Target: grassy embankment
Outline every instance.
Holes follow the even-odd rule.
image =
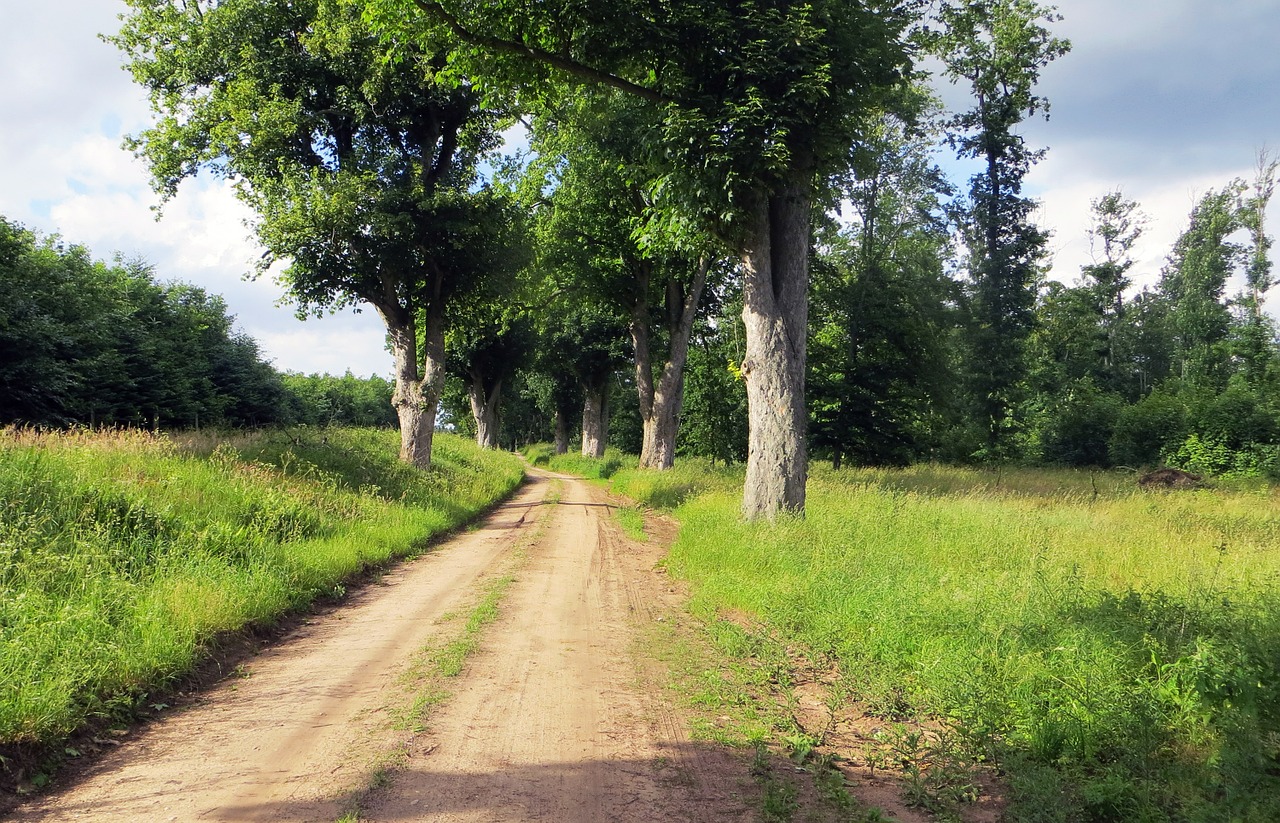
[[[0,430],[0,684],[0,746],[48,747],[91,719],[127,714],[151,693],[191,670],[218,635],[270,622],[323,596],[341,593],[343,583],[371,567],[422,550],[429,538],[457,526],[510,492],[519,483],[522,468],[512,456],[480,451],[464,439],[437,434],[434,471],[425,474],[397,462],[398,434],[379,430],[333,429],[310,433],[299,443],[279,433],[239,435],[226,439],[174,439],[137,432],[48,434]]]
[[[615,490],[651,505],[673,505],[682,528],[667,564],[695,584],[694,610],[706,618],[725,649],[755,655],[768,640],[715,616],[746,612],[762,622],[761,634],[800,643],[816,658],[836,660],[849,695],[885,719],[927,717],[941,720],[948,752],[923,752],[919,762],[960,763],[979,758],[995,764],[1010,788],[1013,821],[1275,821],[1280,804],[1280,492],[1261,483],[1173,493],[1139,491],[1131,475],[1006,469],[1001,472],[927,466],[891,471],[817,469],[811,482],[807,518],[770,525],[744,523],[738,515],[740,476],[687,461],[669,475],[636,471],[616,457],[606,472]],[[922,802],[946,809],[944,774],[931,793],[928,774],[911,778]],[[581,461],[555,459],[550,464],[565,471]]]

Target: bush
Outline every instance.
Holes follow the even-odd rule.
[[[1119,395],[1099,391],[1089,383],[1080,385],[1050,408],[1037,434],[1038,445],[1042,460],[1047,463],[1074,466],[1106,466],[1110,464],[1109,444],[1124,405]]]
[[[1164,451],[1181,443],[1188,436],[1186,405],[1176,396],[1156,390],[1136,403],[1119,409],[1108,448],[1111,464],[1135,467],[1158,464]]]

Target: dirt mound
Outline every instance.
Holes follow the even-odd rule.
[[[1204,484],[1202,477],[1182,470],[1171,468],[1162,468],[1147,473],[1141,476],[1138,481],[1139,486],[1145,488],[1184,489],[1193,489],[1202,488]]]

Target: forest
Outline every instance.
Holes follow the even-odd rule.
[[[385,426],[395,421],[390,407],[391,383],[384,379],[279,373],[263,359],[255,341],[237,330],[222,298],[190,285],[163,281],[145,260],[94,261],[83,247],[40,236],[0,217],[0,424],[60,428],[71,426],[183,429],[293,425]]]
[[[1057,10],[1026,0],[990,0],[961,4],[872,3],[758,4],[628,6],[619,15],[514,2],[467,9],[437,2],[180,3],[135,0],[114,42],[154,104],[154,125],[128,139],[164,199],[205,167],[231,180],[254,211],[264,270],[280,260],[288,293],[301,313],[363,303],[384,319],[395,364],[393,399],[406,460],[427,467],[436,424],[473,432],[482,445],[580,441],[583,454],[600,455],[608,442],[640,455],[642,467],[668,468],[679,453],[747,463],[744,512],[751,517],[803,510],[808,461],[900,466],[919,460],[1145,467],[1166,463],[1210,474],[1268,475],[1277,472],[1276,329],[1263,304],[1272,279],[1266,218],[1277,162],[1260,150],[1255,175],[1202,193],[1157,280],[1135,287],[1132,252],[1146,225],[1141,206],[1118,190],[1096,194],[1090,234],[1094,261],[1077,272],[1055,271],[1023,179],[1046,151],[1026,143],[1019,126],[1050,111],[1035,87],[1041,71],[1071,48],[1052,32]],[[966,159],[979,171],[965,182],[947,179],[944,156]],[[948,86],[967,93],[967,107],[943,108],[938,93]]]

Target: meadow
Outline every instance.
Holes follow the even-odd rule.
[[[1008,787],[1009,818],[1018,821],[1275,821],[1280,807],[1280,491],[1264,483],[1238,481],[1199,491],[1155,492],[1138,490],[1133,474],[1024,469],[984,470],[925,465],[898,470],[814,469],[806,518],[749,524],[739,517],[738,474],[685,459],[670,473],[637,471],[627,459],[612,455],[606,482],[641,503],[672,508],[682,527],[666,564],[695,587],[692,607],[733,654],[753,655],[768,638],[783,638],[816,660],[835,661],[850,698],[887,721],[924,719],[962,750],[966,762],[986,762]],[[581,470],[581,458],[546,458],[551,467]],[[757,637],[743,639],[742,614],[761,625]]]
[[[135,431],[50,433],[0,429],[0,684],[0,752],[53,746],[87,723],[127,718],[148,699],[190,673],[220,638],[253,627],[265,627],[323,597],[341,596],[345,584],[373,567],[425,550],[431,538],[458,526],[514,490],[523,475],[519,461],[510,455],[481,451],[466,439],[438,433],[433,471],[424,473],[397,462],[398,436],[394,431],[337,428],[206,436],[166,436]]]

